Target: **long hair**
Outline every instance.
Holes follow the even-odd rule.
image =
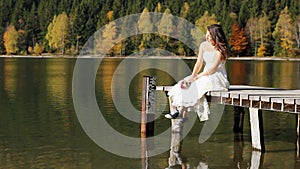
[[[213,38],[214,44],[215,49],[219,51],[222,55],[222,59],[225,60],[227,59],[228,55],[228,42],[225,35],[223,30],[221,26],[217,24],[213,24],[207,27],[207,28],[210,33],[212,40]]]

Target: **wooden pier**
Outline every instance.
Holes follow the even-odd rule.
[[[263,127],[262,110],[266,110],[284,112],[297,114],[297,122],[298,120],[297,133],[298,137],[297,146],[299,148],[300,120],[300,90],[290,90],[274,88],[260,87],[256,86],[236,85],[231,85],[228,91],[211,91],[206,94],[207,100],[215,103],[233,106],[235,111],[234,114],[235,118],[233,130],[235,132],[243,132],[243,122],[245,113],[244,108],[249,108],[250,120],[251,134],[251,138],[253,150],[264,152],[265,150]],[[148,117],[153,113],[153,109],[155,106],[155,91],[159,90],[166,92],[170,90],[171,86],[156,86],[155,78],[147,76],[148,77],[144,77],[143,98],[147,98],[143,100],[143,105],[142,118]],[[147,119],[142,119],[142,124],[141,128],[143,133],[147,132],[148,130],[146,126]],[[299,157],[300,152],[298,148],[297,149],[297,156]],[[153,132],[153,129],[149,129],[149,131]]]
[[[254,86],[238,85],[230,85],[229,91],[225,92],[213,91],[207,93],[206,95],[208,100],[212,100],[215,102],[226,105],[237,106],[257,109],[277,111],[295,113],[300,113],[300,90],[290,90],[274,88],[270,88]],[[167,91],[170,90],[171,86],[157,86],[156,89],[157,90]]]

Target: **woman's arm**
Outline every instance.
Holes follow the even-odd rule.
[[[203,43],[202,43],[199,48],[199,51],[198,55],[197,60],[194,66],[191,78],[189,81],[191,81],[191,82],[195,80],[196,80],[196,78],[198,74],[202,67],[203,63]]]
[[[197,79],[201,77],[201,76],[205,76],[215,73],[222,60],[222,54],[219,52],[217,52],[217,57],[212,67],[206,71],[201,73],[196,77]]]
[[[203,63],[203,59],[198,57],[193,69],[192,76],[197,76],[198,72],[201,70]]]

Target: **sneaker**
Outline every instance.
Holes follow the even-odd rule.
[[[169,113],[165,115],[166,118],[171,119],[175,119],[179,116],[179,112],[176,108],[176,110]]]

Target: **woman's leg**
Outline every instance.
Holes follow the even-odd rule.
[[[172,112],[176,110],[176,106],[173,106],[173,98],[172,97],[168,97],[170,109],[170,112]]]
[[[170,113],[165,115],[165,117],[170,119],[174,119],[178,117],[180,112],[177,108],[177,107],[173,105],[173,102],[172,97],[167,98],[169,99]]]

